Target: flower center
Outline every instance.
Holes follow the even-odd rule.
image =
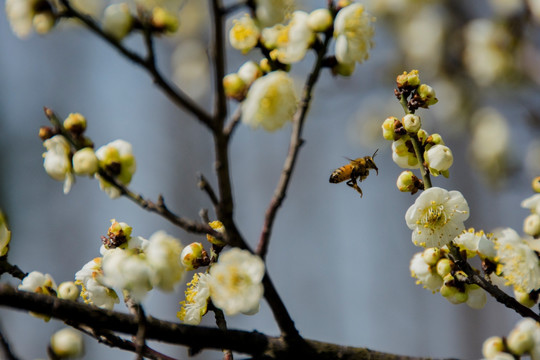
[[[443,205],[432,202],[432,205],[425,210],[422,217],[419,220],[419,224],[423,225],[425,228],[429,228],[433,229],[441,227],[445,225],[449,220]]]

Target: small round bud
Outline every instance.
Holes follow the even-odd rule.
[[[518,290],[514,288],[514,296],[517,301],[521,304],[525,306],[530,308],[534,306],[536,303],[535,299],[531,299],[530,294],[527,292]]]
[[[417,132],[417,136],[419,140],[422,144],[425,144],[426,141],[429,136],[427,132],[423,129],[421,129]]]
[[[403,126],[407,132],[412,133],[417,133],[419,129],[420,131],[421,125],[421,121],[419,116],[412,114],[406,114],[402,119]]]
[[[495,357],[498,353],[502,352],[505,350],[505,346],[502,338],[500,337],[494,336],[485,340],[482,347],[482,353],[485,359],[491,359]]]
[[[412,70],[410,73],[404,72],[400,75],[398,75],[396,80],[398,88],[415,88],[419,86],[420,85],[420,81],[419,77],[418,70]]]
[[[75,134],[82,134],[85,130],[87,125],[86,120],[84,116],[78,113],[72,113],[64,120],[63,125],[66,130]]]
[[[395,125],[397,121],[399,124],[399,120],[395,117],[392,116],[385,119],[382,125],[383,138],[387,140],[391,141],[398,140],[396,139],[400,137],[395,133]]]
[[[315,32],[323,32],[327,30],[331,26],[333,22],[332,16],[329,10],[325,8],[321,8],[313,11],[309,14],[308,18],[307,23],[311,30]]]
[[[223,84],[226,96],[240,101],[244,99],[247,91],[247,85],[237,73],[233,73],[225,76],[223,80]]]
[[[248,87],[259,77],[263,76],[263,73],[261,69],[258,64],[252,61],[247,61],[240,67],[237,73],[238,75]]]
[[[202,243],[194,242],[185,247],[182,251],[180,257],[183,265],[187,271],[193,270],[199,267],[205,253]]]
[[[43,34],[41,35],[48,33],[54,26],[56,21],[53,12],[48,11],[38,13],[34,16],[32,20],[32,24],[37,34]]]
[[[87,147],[78,151],[74,154],[72,159],[74,172],[78,175],[85,175],[92,176],[98,171],[99,167],[99,162],[92,148]]]
[[[226,231],[223,225],[220,221],[214,221],[209,223],[210,226],[216,231],[222,234]],[[207,235],[207,240],[211,243],[218,246],[225,246],[226,244],[224,241],[220,240],[213,236],[209,235]]]
[[[443,145],[433,145],[429,150],[424,153],[425,161],[432,175],[437,176],[442,172],[449,169],[453,163],[453,155],[451,151],[447,146]]]
[[[426,263],[431,266],[435,265],[440,258],[441,256],[441,250],[438,248],[433,247],[435,248],[429,248],[425,249],[422,255],[423,258]]]
[[[66,358],[72,358],[81,357],[84,352],[84,344],[82,335],[78,332],[70,328],[65,328],[55,333],[51,338],[50,343],[50,349],[59,359]]]
[[[526,217],[524,221],[523,228],[524,233],[525,233],[534,237],[536,237],[540,235],[540,216],[539,214],[533,213]]]
[[[41,139],[42,140],[44,141],[50,138],[55,135],[55,134],[52,128],[48,126],[41,126],[39,130],[39,134],[38,134]]]
[[[468,278],[467,274],[463,271],[459,270],[461,271],[456,271],[454,274],[454,278],[461,282],[466,282]]]
[[[434,134],[430,135],[429,135],[426,140],[426,142],[432,145],[439,145],[437,144],[443,145],[445,144],[441,135],[437,133]]]
[[[434,90],[431,86],[424,84],[423,84],[419,86],[417,90],[417,94],[421,101],[421,107],[426,108],[437,103],[438,101]]]
[[[152,15],[151,22],[152,26],[159,31],[168,32],[175,32],[178,27],[178,20],[172,13],[165,9],[161,7],[155,7],[152,11]]]
[[[403,171],[399,176],[396,182],[396,185],[401,192],[412,192],[415,188],[415,180],[416,176],[411,172],[413,171]]]
[[[347,63],[343,63],[337,62],[332,68],[332,73],[335,74],[347,77],[352,75],[354,72],[356,64],[355,62]]]
[[[535,178],[534,178],[532,182],[532,188],[536,193],[540,193],[540,176],[539,176]]]
[[[444,278],[449,274],[450,274],[454,266],[454,264],[450,259],[446,258],[441,258],[437,263],[436,270],[439,275],[443,278]]]
[[[102,242],[106,249],[113,249],[122,246],[126,247],[127,242],[131,239],[132,227],[124,222],[118,222],[114,219],[111,220],[111,225],[108,230],[107,237],[102,236]]]
[[[115,39],[120,40],[129,34],[132,29],[133,23],[133,17],[131,14],[129,7],[127,3],[111,4],[106,8],[104,12],[103,25],[103,30],[108,34],[114,37]]]
[[[510,333],[507,338],[507,345],[509,350],[514,354],[520,356],[531,351],[535,344],[532,332],[525,329],[514,328]]]
[[[64,282],[59,285],[57,290],[57,294],[59,298],[74,301],[78,299],[80,293],[80,289],[79,288],[74,282],[68,281],[69,282]]]
[[[271,72],[272,70],[269,60],[266,58],[264,58],[260,60],[259,65],[260,68],[265,74]]]

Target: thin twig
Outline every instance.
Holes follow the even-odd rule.
[[[241,106],[238,106],[233,115],[231,119],[224,129],[223,134],[229,139],[239,123],[240,122],[242,113]]]
[[[219,0],[211,0],[212,8],[213,37],[212,52],[212,59],[214,66],[214,77],[215,99],[214,123],[216,131],[221,131],[225,119],[227,114],[227,106],[225,92],[223,84],[223,79],[225,76],[225,52],[223,35],[224,23],[222,2]]]
[[[23,272],[17,265],[13,265],[8,262],[6,257],[2,257],[1,259],[0,257],[0,276],[5,273],[7,273],[16,278],[20,279],[20,280],[24,279],[27,275],[27,273]]]
[[[283,168],[282,173],[272,199],[267,209],[264,222],[256,252],[260,256],[264,258],[266,255],[274,221],[278,210],[284,200],[293,170],[298,156],[299,150],[303,142],[301,138],[303,125],[310,105],[313,89],[322,69],[323,60],[332,36],[331,29],[325,33],[325,38],[323,44],[318,49],[317,54],[317,58],[309,77],[304,87],[303,94],[299,107],[293,118],[293,125],[288,153]]]
[[[226,331],[228,330],[226,320],[224,314],[222,310],[214,306],[211,303],[208,305],[212,305],[211,309],[214,313],[216,323],[219,329]],[[233,355],[231,350],[227,349],[223,349],[224,355],[224,356],[223,360],[233,360]]]
[[[146,346],[146,318],[145,313],[143,308],[140,304],[137,308],[137,312],[138,328],[135,338],[136,351],[137,355],[136,360],[143,360],[144,349]]]
[[[200,189],[206,192],[211,201],[215,208],[217,205],[218,207],[219,201],[213,189],[210,185],[207,179],[201,174],[199,174],[199,178],[198,185]]]
[[[184,92],[180,89],[174,89],[172,85],[163,77],[155,65],[155,59],[151,52],[146,59],[125,47],[113,37],[103,31],[98,24],[90,17],[79,12],[71,6],[68,0],[60,0],[65,8],[64,12],[58,15],[59,17],[70,18],[76,18],[85,24],[89,29],[108,43],[123,55],[134,63],[147,70],[152,76],[155,84],[164,91],[169,98],[178,106],[186,110],[196,116],[200,122],[210,129],[212,129],[211,116],[195,102]],[[149,51],[153,51],[151,45],[149,48],[147,38],[147,46]]]

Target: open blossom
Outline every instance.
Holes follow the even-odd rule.
[[[185,269],[181,262],[181,258],[182,246],[179,240],[169,235],[163,231],[157,231],[148,239],[148,244],[145,250],[146,258],[152,270],[152,282],[154,286],[166,291],[172,291],[174,287],[183,277]]]
[[[481,258],[487,258],[493,261],[496,256],[495,241],[494,243],[493,234],[486,234],[482,231],[475,232],[473,228],[466,230],[460,234],[452,241],[463,250],[467,250],[467,258],[473,257],[478,254]]]
[[[65,194],[69,193],[72,185],[75,180],[71,164],[70,153],[70,146],[66,138],[61,135],[56,135],[44,141],[43,146],[48,150],[43,155],[44,161],[43,165],[48,175],[54,179],[60,181],[64,181],[63,191]]]
[[[50,295],[56,296],[56,291],[57,287],[55,282],[49,274],[43,274],[37,271],[33,271],[26,276],[18,287],[19,290],[33,292],[41,294]]]
[[[526,208],[530,210],[532,213],[540,215],[540,194],[536,194],[522,201],[521,206],[522,208]]]
[[[497,238],[496,248],[497,250],[497,273],[506,279],[508,285],[512,285],[516,288],[521,291],[529,292],[540,288],[540,267],[539,260],[536,254],[518,234],[512,229],[506,227]]]
[[[224,311],[226,315],[234,315],[240,313],[251,314],[258,311],[260,300],[263,294],[263,286],[261,282],[265,272],[265,268],[264,263],[261,258],[245,250],[234,248],[229,251],[221,255],[217,263],[210,268],[210,293],[213,304]]]
[[[196,273],[193,277],[192,281],[187,284],[188,286],[185,292],[185,301],[181,301],[181,310],[177,313],[177,317],[184,323],[192,325],[198,325],[201,321],[202,317],[207,311],[208,300],[210,296],[210,289],[209,287],[210,275],[202,273]]]
[[[294,7],[294,0],[255,0],[255,11],[256,17],[260,24],[264,27],[268,27],[283,22],[286,18],[292,11]]]
[[[249,125],[253,128],[263,127],[266,131],[274,131],[282,127],[287,121],[291,121],[297,107],[297,98],[293,86],[293,81],[286,72],[280,71],[274,71],[254,81],[248,92],[246,99],[242,104],[242,122]]]
[[[279,62],[286,64],[291,64],[301,61],[305,56],[315,37],[314,33],[308,24],[309,15],[305,12],[301,11],[296,11],[292,14],[292,18],[286,26],[279,24],[272,28],[268,29],[263,33],[263,37],[268,35],[274,39],[268,40],[263,40],[267,43],[275,42],[272,54]]]
[[[103,280],[103,271],[101,267],[102,262],[102,258],[98,257],[85,264],[82,269],[75,274],[75,284],[80,285],[82,289],[80,294],[85,303],[92,304],[101,308],[109,310],[113,309],[115,303],[119,303],[118,296],[114,290],[104,285]]]
[[[369,58],[369,52],[373,45],[372,39],[374,34],[374,28],[372,24],[374,20],[373,16],[364,10],[364,6],[358,3],[354,3],[340,10],[335,18],[334,29],[334,35],[336,38],[336,47],[335,45],[336,59],[341,63],[361,63]]]
[[[428,264],[424,258],[423,253],[416,253],[413,257],[410,263],[410,268],[411,276],[419,280],[416,282],[423,285],[423,287],[431,290],[435,292],[439,290],[443,284],[443,280],[441,276],[437,273],[435,266]]]
[[[131,181],[133,175],[136,170],[136,162],[132,152],[132,148],[131,144],[123,140],[116,140],[99,148],[95,153],[99,161],[100,167],[105,169],[111,173],[116,179],[119,182],[124,185],[128,185]],[[120,191],[96,173],[96,177],[100,182],[100,188],[107,193],[110,198],[116,198],[121,195]]]
[[[55,23],[55,19],[49,2],[44,0],[6,0],[5,5],[6,14],[14,33],[20,38],[25,38],[29,36],[34,29],[39,34],[44,34],[50,31],[53,27]]]
[[[441,247],[446,245],[464,230],[464,222],[469,216],[469,208],[465,199],[461,193],[457,191],[450,191],[437,187],[433,187],[426,190],[417,198],[415,202],[407,211],[405,217],[408,227],[413,230],[412,237],[413,243],[418,246],[429,247]]]
[[[260,34],[260,30],[251,16],[246,14],[239,19],[233,20],[234,24],[229,33],[229,40],[232,47],[245,53],[246,53],[256,46],[258,42]]]

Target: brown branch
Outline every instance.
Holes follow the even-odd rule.
[[[485,278],[479,275],[461,255],[459,251],[459,248],[451,244],[450,247],[451,252],[450,255],[458,268],[466,273],[470,283],[478,285],[495,298],[499,302],[518,313],[522,316],[531,318],[540,323],[540,315],[536,314],[533,310],[521,304],[515,299],[504,292]]]
[[[221,309],[217,308],[210,302],[211,307],[210,305],[212,311],[214,312],[215,320],[216,324],[220,330],[226,331],[228,330],[226,320],[223,312]],[[233,360],[233,355],[231,350],[227,349],[223,349],[224,355],[224,360]]]
[[[125,47],[113,37],[106,33],[100,28],[99,24],[90,17],[79,12],[70,5],[68,0],[60,0],[66,9],[58,16],[65,18],[76,18],[86,25],[91,31],[104,40],[128,59],[140,66],[150,73],[155,84],[171,99],[173,103],[193,114],[204,125],[211,130],[212,126],[212,117],[184,92],[180,89],[174,89],[172,85],[164,78],[156,67],[151,44],[146,38],[147,49],[149,53],[146,59]]]
[[[323,66],[323,60],[328,48],[329,43],[332,38],[332,28],[325,33],[325,38],[323,44],[317,49],[317,58],[309,77],[304,87],[302,98],[300,102],[299,107],[293,118],[293,125],[289,149],[278,184],[265,215],[265,219],[256,252],[260,256],[264,258],[266,255],[274,221],[278,210],[282,203],[285,197],[293,170],[298,156],[299,150],[303,142],[301,138],[303,125],[310,106],[311,99],[314,86],[318,79]]]
[[[231,120],[229,122],[226,126],[223,131],[224,135],[229,139],[232,135],[233,131],[235,130],[241,119],[241,114],[242,114],[241,110],[241,106],[239,105],[232,116]]]
[[[7,273],[16,278],[20,279],[20,280],[24,279],[27,275],[27,273],[23,272],[17,265],[13,265],[8,262],[6,256],[2,257],[0,257],[0,276],[5,273]]]
[[[200,189],[206,192],[211,201],[214,206],[214,207],[218,205],[219,201],[213,189],[210,185],[207,179],[201,174],[199,174],[199,178],[198,185]]]
[[[215,104],[215,112],[214,123],[216,131],[221,131],[227,112],[227,106],[225,92],[223,84],[223,80],[225,76],[225,43],[223,34],[224,26],[224,18],[222,4],[221,0],[211,0],[212,10],[213,35],[212,54],[212,58],[214,65],[214,72]]]
[[[280,359],[291,359],[332,360],[336,359],[351,360],[428,360],[428,358],[420,358],[397,355],[374,351],[366,348],[357,348],[310,340],[304,342],[291,344],[282,338],[273,337],[254,331],[228,330],[224,331],[219,329],[200,326],[183,325],[147,317],[146,322],[146,338],[189,347],[193,349],[218,349],[227,348],[240,353],[249,354],[257,358]],[[138,322],[136,316],[129,314],[105,310],[93,306],[40,294],[16,290],[6,284],[0,284],[0,304],[11,308],[44,314],[63,321],[69,324],[74,322],[91,328],[135,335],[138,330]]]

